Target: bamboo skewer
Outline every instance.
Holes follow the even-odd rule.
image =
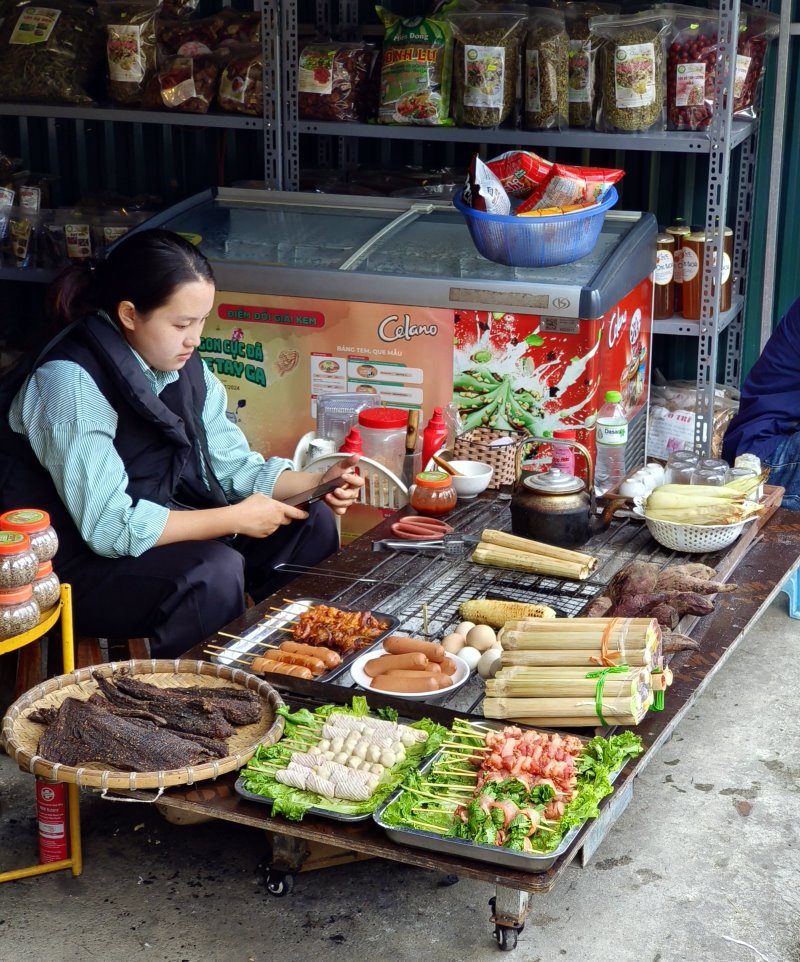
[[[248,667],[252,667],[252,661],[246,661],[241,659],[233,658],[227,659],[235,663],[244,665]],[[221,648],[217,651],[204,650],[204,654],[205,654],[211,657],[218,656],[220,652],[228,651],[227,649]]]

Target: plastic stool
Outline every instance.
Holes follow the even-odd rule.
[[[781,587],[780,591],[785,592],[789,600],[789,616],[794,619],[800,619],[800,568],[797,568],[786,580]]]

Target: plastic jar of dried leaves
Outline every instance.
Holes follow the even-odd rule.
[[[8,589],[0,589],[0,640],[22,634],[36,626],[40,617],[40,608],[33,594],[32,584],[28,584],[20,587]]]
[[[45,611],[56,605],[60,596],[60,580],[53,570],[52,562],[46,561],[39,565],[35,578],[32,584],[33,594],[41,611]]]
[[[39,562],[31,547],[30,540],[27,535],[18,532],[0,530],[0,589],[13,589],[30,584],[35,577]]]
[[[26,535],[30,540],[30,546],[39,563],[51,560],[57,552],[59,543],[55,529],[51,526],[49,514],[43,510],[26,508],[11,510],[0,515],[0,531],[18,532]]]

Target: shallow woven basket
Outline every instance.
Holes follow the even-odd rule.
[[[690,553],[704,553],[717,551],[729,546],[739,537],[748,521],[755,520],[754,516],[743,521],[725,525],[696,525],[656,520],[645,518],[648,529],[655,540],[668,549]]]
[[[244,671],[201,661],[152,659],[122,662],[90,667],[51,679],[28,691],[11,706],[3,720],[1,741],[7,752],[22,769],[51,780],[106,790],[160,789],[207,780],[240,768],[251,758],[259,744],[273,745],[283,734],[284,719],[275,712],[284,702],[271,685]],[[146,772],[130,772],[104,767],[103,763],[88,762],[78,768],[48,761],[37,754],[38,743],[45,726],[26,719],[33,708],[58,707],[68,697],[85,700],[100,689],[91,674],[96,671],[107,677],[120,668],[140,680],[159,687],[238,687],[256,692],[262,700],[261,720],[251,725],[239,727],[227,741],[230,751],[228,756],[186,768]]]
[[[477,428],[459,436],[455,439],[453,447],[453,460],[473,460],[490,466],[494,469],[488,487],[495,490],[505,484],[513,484],[516,480],[516,455],[519,442],[528,436],[510,431],[492,430],[488,428]],[[496,447],[490,447],[490,441],[511,437],[515,443]]]

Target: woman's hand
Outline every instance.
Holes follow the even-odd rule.
[[[342,484],[324,497],[324,501],[335,514],[343,515],[351,505],[358,500],[361,490],[365,485],[364,479],[354,472],[360,456],[355,454],[344,459],[331,467],[321,478],[321,483],[331,480],[341,478]]]
[[[288,505],[260,493],[254,493],[229,509],[234,512],[234,529],[235,533],[257,538],[267,537],[275,532],[281,525],[287,525],[296,520],[305,520],[309,513],[300,508]]]

